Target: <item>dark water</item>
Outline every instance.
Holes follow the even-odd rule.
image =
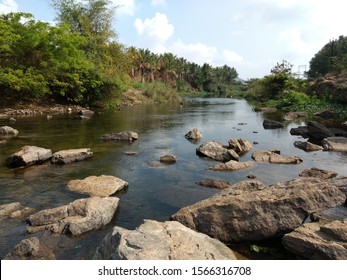
[[[347,176],[347,153],[321,152],[307,153],[294,147],[293,143],[301,137],[289,135],[289,129],[303,124],[299,121],[286,123],[285,129],[263,130],[262,123],[264,118],[276,118],[276,116],[253,112],[252,107],[242,100],[224,99],[187,99],[182,109],[176,105],[153,105],[124,108],[115,112],[98,112],[91,120],[77,120],[74,115],[55,115],[49,121],[45,116],[18,118],[16,123],[11,125],[20,131],[19,136],[8,140],[6,145],[0,146],[0,205],[19,201],[23,206],[32,207],[39,210],[65,205],[75,200],[86,196],[69,191],[66,187],[68,180],[81,179],[93,175],[111,175],[116,176],[128,182],[130,187],[116,195],[120,198],[120,205],[111,223],[99,230],[76,237],[54,235],[47,233],[35,233],[45,245],[53,249],[58,259],[90,259],[96,247],[104,236],[115,225],[131,229],[141,224],[144,219],[166,220],[180,208],[211,196],[218,191],[197,186],[195,182],[209,178],[217,178],[236,182],[247,179],[247,174],[255,174],[260,181],[269,184],[294,178],[306,168],[315,167],[337,171],[341,175]],[[245,139],[258,142],[253,149],[280,149],[283,154],[297,155],[303,159],[303,163],[299,165],[273,165],[265,163],[257,163],[254,168],[233,172],[218,172],[205,170],[216,162],[196,156],[195,150],[199,144],[214,140],[226,143],[232,137]],[[89,147],[95,154],[90,160],[57,167],[48,163],[23,169],[10,170],[4,165],[5,159],[25,145],[33,145],[52,149],[53,152],[65,149],[82,148]],[[2,258],[21,240],[28,237],[25,233],[27,222],[3,218],[0,222],[0,258]],[[139,133],[139,139],[133,143],[125,142],[105,142],[99,139],[103,134],[131,130]],[[192,143],[183,137],[193,127],[199,128],[204,135],[200,143]],[[177,163],[172,165],[161,164],[158,159],[165,154],[174,154],[177,158]],[[252,151],[240,158],[243,161],[250,160]],[[137,152],[135,156],[124,155],[125,151]],[[0,120],[0,126],[7,125],[6,121]]]

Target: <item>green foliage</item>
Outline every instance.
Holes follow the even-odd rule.
[[[316,78],[320,76],[323,76],[328,73],[340,73],[347,70],[347,36],[341,36],[336,40],[332,40],[328,43],[311,59],[310,64],[310,69],[308,72],[308,76],[311,78]]]

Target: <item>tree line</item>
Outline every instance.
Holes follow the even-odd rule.
[[[116,11],[109,0],[88,0],[84,1],[68,0],[54,0],[50,2],[57,14],[55,25],[35,20],[31,14],[18,12],[0,15],[0,90],[3,98],[16,99],[50,96],[56,100],[88,104],[101,100],[108,100],[116,97],[133,86],[134,82],[147,83],[158,81],[178,90],[199,91],[211,92],[217,95],[225,95],[238,76],[236,69],[226,65],[222,67],[213,67],[206,63],[202,66],[170,53],[156,54],[147,49],[127,47],[117,42],[117,34],[112,28],[112,24]]]

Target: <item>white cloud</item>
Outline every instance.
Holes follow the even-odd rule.
[[[117,10],[118,14],[128,15],[133,16],[135,12],[136,8],[135,0],[115,0],[111,1],[119,8]]]
[[[244,58],[235,52],[229,50],[225,50],[224,49],[223,54],[227,61],[232,63],[237,62],[241,62],[243,59]]]
[[[152,6],[166,6],[167,4],[166,0],[152,0],[151,3]]]
[[[0,4],[0,14],[6,14],[12,12],[17,12],[18,10],[18,4],[13,0],[3,0]]]
[[[302,33],[299,28],[294,27],[294,28],[287,29],[279,33],[279,42],[289,50],[293,53],[297,55],[302,55],[310,53],[312,53],[313,49],[312,51],[313,46],[307,42],[304,41],[302,37]]]
[[[150,19],[148,17],[144,20],[137,18],[134,23],[134,25],[140,38],[141,44],[144,47],[148,48],[156,52],[164,52],[164,45],[167,41],[174,33],[174,27],[169,21],[166,15],[161,13],[156,13],[154,17]]]

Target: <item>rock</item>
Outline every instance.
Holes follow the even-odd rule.
[[[303,138],[307,138],[311,137],[309,135],[307,126],[300,126],[296,128],[292,128],[290,131],[290,134],[293,135],[299,135],[303,137]]]
[[[144,223],[134,230],[129,230],[119,227],[115,227],[111,233],[107,234],[95,252],[93,259],[102,260],[235,260],[236,256],[228,247],[219,241],[201,233],[196,232],[175,221],[159,222],[151,220],[144,220]]]
[[[198,130],[200,129],[195,128],[191,130],[186,134],[185,133],[185,138],[195,140],[201,139],[202,137],[202,133]]]
[[[284,120],[289,121],[295,120],[301,118],[306,117],[306,113],[304,112],[290,112],[286,114],[285,113]]]
[[[94,111],[86,109],[83,109],[79,111],[78,114],[80,116],[91,117],[95,114]]]
[[[347,223],[339,221],[334,221],[327,223],[308,223],[304,224],[291,233],[285,235],[282,240],[284,247],[294,253],[313,260],[347,260]]]
[[[233,159],[238,160],[239,157],[235,151],[226,149],[223,145],[215,141],[211,141],[206,144],[203,144],[199,146],[196,150],[197,154],[200,155],[208,157],[217,161],[227,162],[228,161]]]
[[[160,158],[160,162],[165,163],[169,163],[167,164],[174,163],[177,161],[177,160],[175,156],[173,155],[166,155],[161,157]]]
[[[101,137],[102,140],[118,140],[133,141],[138,139],[138,133],[130,131],[125,131],[117,133],[106,134]]]
[[[32,238],[25,239],[21,241],[18,245],[16,245],[14,249],[6,255],[4,259],[7,260],[55,260],[55,256],[53,252],[49,249],[43,246],[41,246],[39,239],[36,237],[30,237]]]
[[[19,202],[15,202],[13,203],[6,204],[4,205],[0,205],[0,218],[3,217],[8,216],[12,213],[22,208],[21,204]]]
[[[81,161],[92,157],[93,156],[93,152],[91,152],[89,148],[84,148],[80,149],[76,149],[64,150],[54,153],[51,159],[51,163],[54,164],[64,164]]]
[[[36,212],[36,209],[29,207],[23,207],[20,209],[15,211],[8,215],[12,219],[23,220],[28,218],[28,216]]]
[[[307,140],[306,142],[302,141],[295,141],[294,144],[295,147],[303,150],[309,152],[323,150],[323,147],[309,142]]]
[[[12,135],[15,136],[19,134],[19,131],[18,130],[13,128],[9,126],[1,126],[0,129],[0,134],[8,135]]]
[[[232,185],[231,182],[218,179],[206,179],[206,180],[198,182],[196,182],[196,184],[202,186],[212,188],[221,189],[225,189],[231,186]]]
[[[254,166],[254,162],[250,161],[244,162],[240,162],[232,160],[228,161],[229,162],[219,164],[209,168],[209,170],[218,171],[232,171],[244,169],[249,168]]]
[[[7,143],[7,141],[5,140],[0,140],[0,145],[3,145]]]
[[[89,198],[76,200],[67,205],[41,211],[37,213],[30,215],[28,219],[30,225],[27,229],[27,233],[33,233],[42,230],[49,230],[55,233],[61,234],[66,233],[70,233],[73,235],[79,235],[86,232],[100,228],[110,222],[114,215],[119,203],[119,199],[115,197],[106,197],[102,198],[98,197],[93,197]]]
[[[100,176],[91,176],[86,178],[82,180],[72,180],[68,182],[67,186],[69,190],[80,193],[89,194],[90,196],[94,196],[105,197],[110,196],[121,190],[128,185],[128,183],[119,178],[112,176],[102,175]]]
[[[249,174],[248,176],[247,174],[247,178],[252,179],[256,179],[257,177],[257,176],[253,174]]]
[[[251,241],[262,240],[282,235],[291,231],[300,226],[310,213],[327,209],[338,205],[342,205],[345,201],[346,197],[339,189],[331,184],[315,178],[301,178],[295,180],[277,184],[267,187],[260,182],[256,181],[246,181],[241,184],[237,184],[207,199],[183,208],[173,215],[172,219],[180,222],[193,230],[204,233],[225,243],[232,242]]]
[[[277,108],[271,107],[264,107],[258,108],[260,107],[255,107],[254,110],[256,112],[271,113],[276,113],[278,111]]]
[[[48,160],[52,157],[52,150],[34,146],[25,146],[20,149],[21,150],[10,156],[6,161],[6,165],[11,168],[14,168],[24,166],[28,166],[36,164],[40,164]]]
[[[279,151],[275,151],[257,150],[259,151],[255,151],[252,155],[252,157],[255,161],[262,162],[267,162],[275,164],[300,164],[302,161],[299,157],[295,156],[282,155],[281,156]]]
[[[283,124],[281,122],[270,120],[266,120],[266,118],[263,122],[263,125],[264,129],[274,129],[283,128]]]
[[[314,115],[319,117],[323,119],[333,119],[337,117],[338,115],[335,111],[331,110],[324,110],[319,112],[318,112],[314,114]]]
[[[301,173],[298,175],[301,177],[313,177],[321,179],[329,179],[334,178],[339,174],[335,172],[327,170],[320,169],[313,167],[314,168],[306,169]]]
[[[137,155],[137,152],[133,151],[124,151],[124,154],[129,156],[133,156]]]
[[[325,139],[322,141],[324,150],[329,151],[334,151],[347,152],[347,138],[345,137],[329,137]]]
[[[315,121],[309,121],[307,124],[308,133],[309,137],[313,139],[322,140],[325,138],[329,137],[333,137],[334,135],[327,127],[322,124]]]
[[[330,130],[334,135],[336,137],[347,137],[347,131],[342,129],[336,128],[330,128]]]
[[[233,138],[228,141],[228,149],[232,149],[234,151],[239,155],[245,154],[253,148],[252,144],[247,140],[243,139],[237,139]]]
[[[347,196],[347,177],[337,177],[339,178],[334,178],[329,180],[330,183],[336,186]],[[347,206],[347,202],[346,200],[346,204]]]

